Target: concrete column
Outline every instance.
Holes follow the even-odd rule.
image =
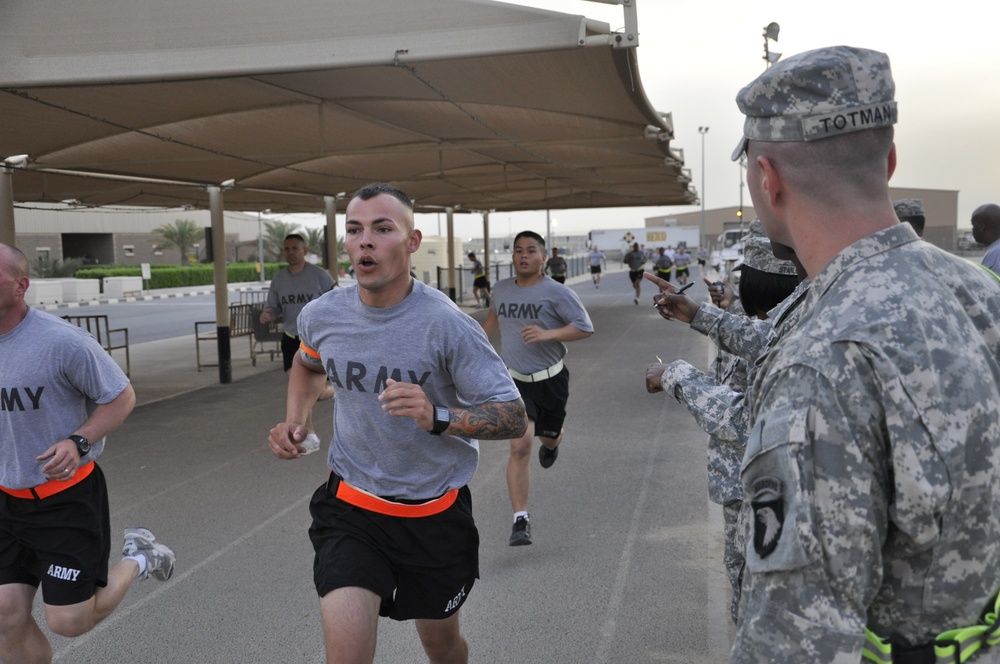
[[[335,196],[324,196],[324,203],[326,218],[326,248],[328,259],[328,263],[327,268],[335,283],[339,285],[339,249],[336,231],[336,222],[337,204]]]
[[[4,166],[0,166],[0,242],[13,246],[15,245],[15,225],[13,201],[13,185],[12,181],[13,169]]]

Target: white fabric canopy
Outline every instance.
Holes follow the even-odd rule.
[[[574,16],[484,0],[98,0],[3,0],[0,11],[0,159],[28,154],[27,167],[13,170],[14,201],[77,201],[85,205],[208,206],[205,187],[235,181],[224,193],[227,209],[322,212],[324,199],[376,180],[389,181],[410,193],[420,208],[497,211],[696,203],[679,154],[670,149],[671,119],[652,108],[641,87],[634,48],[621,47],[631,41],[602,23]]]

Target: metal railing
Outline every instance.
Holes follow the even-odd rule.
[[[474,301],[472,287],[474,280],[471,274],[469,264],[455,267],[454,299],[457,303],[461,304],[467,301]],[[516,276],[513,262],[491,262],[488,269],[490,284],[494,284],[498,281]],[[586,255],[565,257],[567,264],[567,279],[589,273],[589,264]],[[450,294],[448,275],[448,268],[439,266],[436,271],[436,283],[429,284],[446,294]]]

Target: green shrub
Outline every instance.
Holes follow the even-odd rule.
[[[207,285],[214,284],[214,267],[210,264],[198,264],[185,267],[165,264],[152,264],[150,272],[151,276],[146,287],[153,289]],[[142,271],[140,266],[92,266],[80,268],[76,273],[76,278],[87,279],[102,279],[106,277],[133,276],[142,276]],[[251,282],[259,280],[256,263],[232,263],[227,266],[227,279],[228,283]],[[265,263],[265,279],[270,280],[285,264],[283,263]],[[350,261],[341,261],[339,265],[340,269],[346,270]]]

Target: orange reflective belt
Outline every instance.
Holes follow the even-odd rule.
[[[352,486],[340,478],[335,496],[347,503],[365,510],[391,516],[412,518],[425,517],[441,513],[453,505],[457,498],[459,490],[454,488],[440,497],[418,504],[407,504],[389,501]]]
[[[0,490],[14,497],[25,499],[43,499],[61,492],[79,483],[88,477],[94,469],[94,462],[92,461],[78,468],[74,476],[67,480],[50,480],[45,483],[31,488],[23,489],[10,489],[0,485]]]

